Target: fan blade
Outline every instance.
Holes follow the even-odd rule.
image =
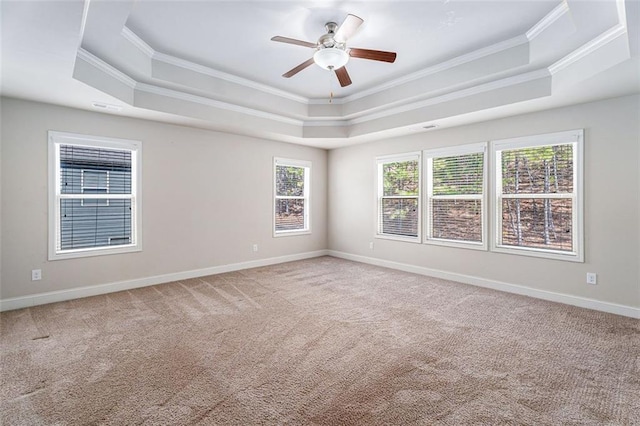
[[[396,52],[388,52],[384,51],[354,48],[349,49],[349,54],[351,57],[387,62],[391,63],[395,62],[396,56]]]
[[[292,77],[293,76],[299,72],[313,64],[314,64],[314,60],[315,59],[311,58],[310,59],[300,64],[284,74],[283,73],[283,77],[288,78]]]
[[[317,44],[295,39],[279,36],[275,36],[270,39],[273,41],[291,44],[298,45],[306,47],[315,48],[317,47]]]
[[[357,16],[350,14],[348,14],[344,21],[337,30],[334,36],[334,40],[339,43],[345,43],[348,39],[354,35],[363,22],[363,20]]]
[[[351,84],[352,84],[352,82],[348,73],[345,66],[344,66],[334,71],[340,83],[341,87],[345,87]]]

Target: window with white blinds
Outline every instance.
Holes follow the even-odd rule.
[[[425,242],[474,248],[486,249],[486,218],[485,183],[486,179],[485,152],[486,144],[469,145],[443,149],[424,151],[426,166],[426,229]]]
[[[141,250],[140,230],[140,204],[139,200],[141,143],[137,141],[120,140],[57,132],[49,132],[50,192],[50,245],[49,260],[106,254],[122,253]]]
[[[280,158],[274,158],[274,235],[278,236],[302,234],[310,232],[310,186],[311,162],[305,161]]]
[[[495,250],[544,257],[583,261],[582,212],[582,160],[583,130],[563,132],[494,142],[493,151],[495,162],[495,188],[496,196],[495,209],[496,233]]]
[[[412,153],[395,156],[377,157],[378,179],[378,198],[377,217],[378,226],[377,237],[405,239],[420,242],[420,208],[421,204],[420,195],[421,175],[420,171],[421,167],[420,153]]]

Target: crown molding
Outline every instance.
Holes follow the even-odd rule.
[[[558,61],[549,66],[548,69],[551,74],[555,74],[606,45],[619,37],[624,36],[627,32],[626,26],[622,24],[618,24],[580,47],[567,55]]]
[[[229,82],[298,102],[308,105],[309,99],[301,96],[254,81],[227,73],[199,64],[157,51],[148,45],[143,39],[138,36],[128,27],[124,26],[121,33],[124,38],[143,53],[150,59],[155,60],[203,74]]]
[[[411,111],[428,106],[434,105],[467,97],[531,81],[551,76],[546,68],[502,79],[441,95],[421,101],[408,104],[393,108],[388,109],[361,117],[349,120],[349,125],[363,123],[369,121],[378,119],[397,114]]]
[[[322,104],[327,101],[323,99],[311,99],[247,79],[230,74],[199,64],[157,51],[152,48],[125,25],[122,31],[122,36],[133,45],[150,58],[162,62],[199,73],[274,95],[305,104],[311,105]],[[361,91],[352,95],[340,98],[334,98],[332,102],[340,105],[390,89],[464,64],[530,42],[526,35],[521,35],[456,57],[428,68],[407,75],[372,88]]]
[[[322,121],[318,121],[310,120],[304,122],[303,126],[306,127],[346,127],[350,125],[349,120],[342,120]]]
[[[124,39],[131,43],[135,47],[151,59],[155,52],[155,50],[151,47],[143,40],[127,27],[123,26],[121,33]]]
[[[301,126],[305,123],[303,121],[279,115],[233,104],[212,99],[165,88],[144,83],[137,83],[134,88],[140,91],[167,97],[175,99],[182,100],[221,109],[240,113],[259,118],[271,120],[292,125]]]
[[[616,4],[618,15],[619,24],[620,24],[626,27],[627,22],[625,0],[616,0]]]
[[[86,0],[84,3],[81,23],[80,30],[80,35],[78,44],[78,48],[82,47],[81,46],[81,43],[84,38],[85,30],[88,17],[89,9],[89,7],[91,0]]]
[[[570,10],[566,0],[564,0],[548,14],[526,32],[525,35],[530,42],[534,39],[566,13]]]
[[[484,57],[510,49],[529,42],[526,36],[522,35],[461,55],[427,68],[377,86],[340,99],[342,103],[346,103],[368,96],[387,90],[392,89],[400,85],[414,81],[467,63]]]
[[[325,105],[329,102],[327,98],[314,98],[308,100],[308,104],[311,105]],[[332,98],[330,104],[341,105],[346,103],[345,98]]]
[[[308,104],[308,98],[285,91],[247,79],[222,72],[206,66],[195,63],[179,58],[159,52],[154,52],[152,59],[192,71],[246,87],[280,97],[305,104]]]
[[[133,89],[137,86],[135,80],[91,53],[80,47],[77,52],[76,58],[83,60],[96,68],[121,82],[127,86]]]

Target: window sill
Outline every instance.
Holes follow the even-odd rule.
[[[398,241],[413,243],[420,243],[420,238],[418,237],[410,237],[397,235],[387,234],[376,234],[374,238]]]
[[[78,258],[120,254],[136,252],[141,252],[143,248],[139,245],[129,245],[116,248],[103,248],[105,247],[85,249],[67,250],[59,252],[52,251],[49,253],[48,260],[50,261],[70,259]]]
[[[428,245],[443,246],[455,248],[468,249],[482,251],[487,251],[488,247],[486,243],[469,242],[465,242],[453,240],[439,239],[426,239],[423,243]]]
[[[305,235],[309,235],[311,234],[311,230],[298,230],[294,231],[275,231],[273,235],[274,238],[285,237],[296,236]]]
[[[491,248],[492,252],[517,255],[542,258],[554,260],[567,261],[580,263],[584,263],[584,257],[576,252],[562,252],[551,250],[532,248],[512,246],[499,245]]]

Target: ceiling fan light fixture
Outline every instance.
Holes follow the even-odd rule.
[[[349,54],[345,50],[334,47],[328,48],[322,48],[317,50],[313,57],[315,63],[322,68],[328,70],[336,70],[346,65],[349,59]]]

